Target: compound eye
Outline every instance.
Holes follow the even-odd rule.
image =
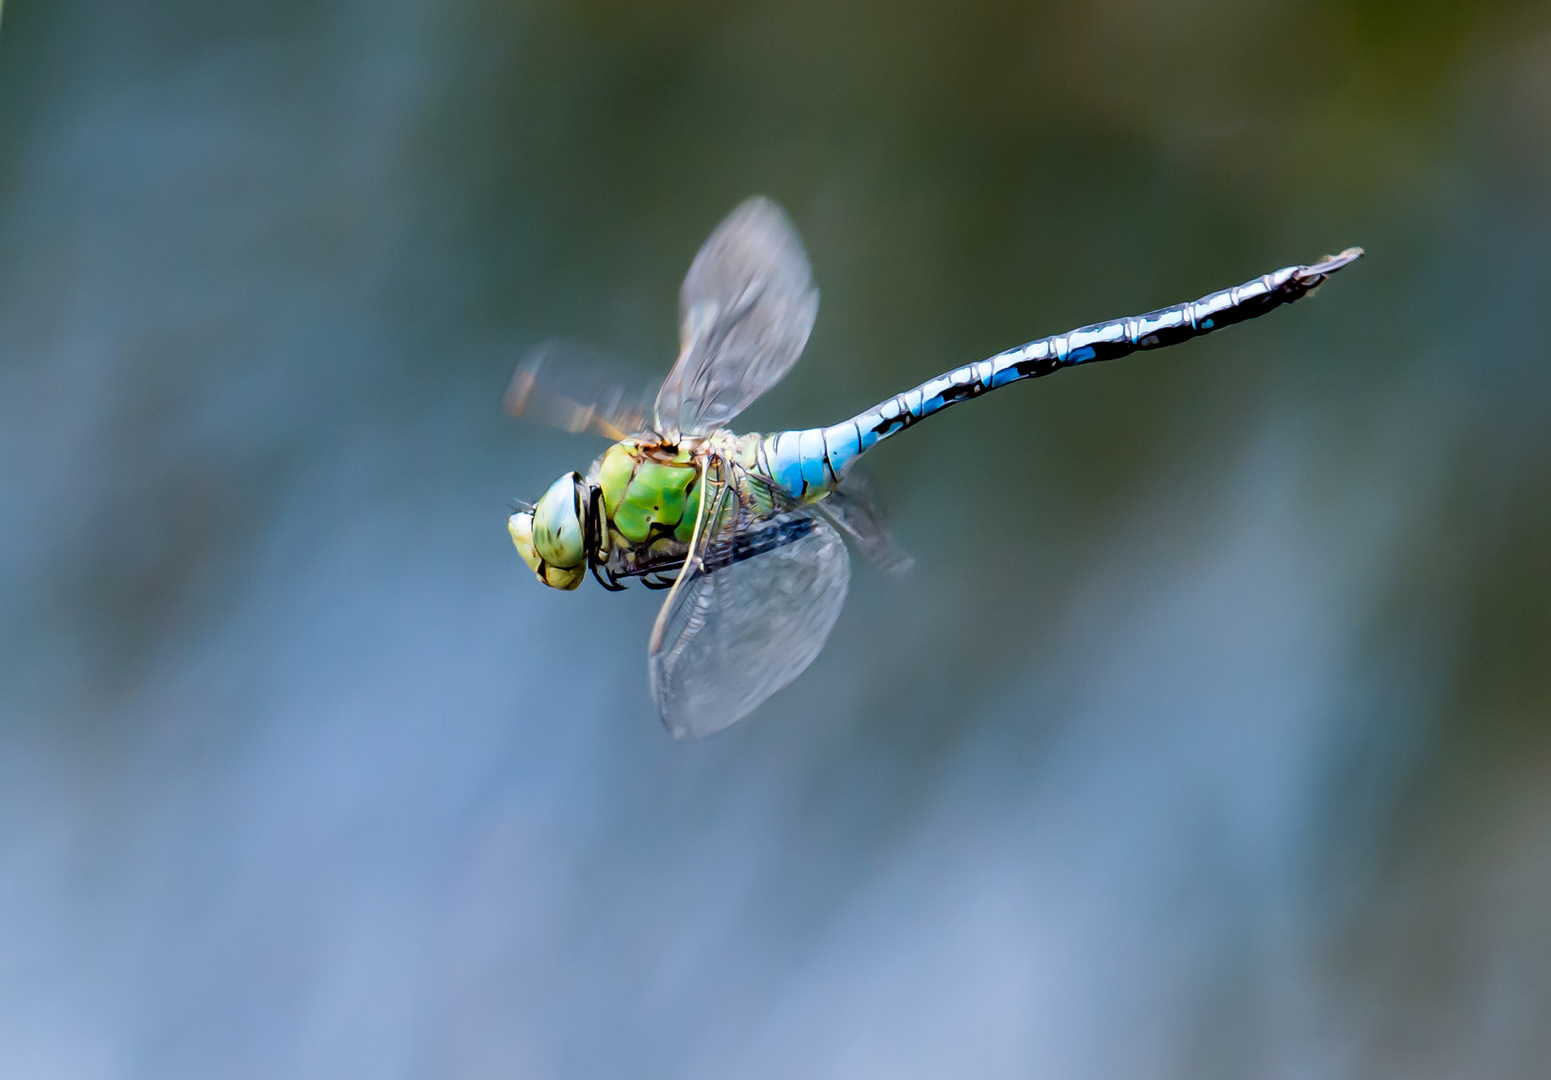
[[[586,567],[562,568],[551,566],[546,566],[542,578],[543,582],[550,587],[563,590],[575,590],[585,578],[586,572]]]
[[[510,516],[508,525],[510,534],[516,549],[526,565],[542,578],[542,561],[534,547],[533,538],[533,513],[529,511],[518,511]]]
[[[533,514],[532,527],[532,543],[537,555],[551,567],[566,570],[581,567],[585,560],[582,495],[584,486],[579,475],[573,472],[558,479],[540,499]]]

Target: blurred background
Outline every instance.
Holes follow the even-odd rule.
[[[1542,1077],[1551,1057],[1551,424],[1551,9],[1530,0],[827,3],[146,0],[132,5],[11,0],[0,46],[0,1075],[17,1078]],[[1355,243],[1370,254],[1308,302],[1195,344],[1017,387],[932,420],[869,459],[916,570],[897,582],[860,565],[830,646],[802,679],[728,733],[691,745],[668,738],[647,697],[644,645],[660,594],[540,588],[509,545],[506,512],[603,447],[503,417],[500,398],[516,357],[550,334],[584,339],[664,373],[676,352],[676,288],[701,239],[754,192],[783,202],[805,236],[823,301],[804,362],[739,424],[758,431],[833,422],[943,370],[1049,333],[1190,298]]]

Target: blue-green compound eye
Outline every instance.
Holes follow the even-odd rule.
[[[563,569],[580,567],[585,560],[584,531],[582,521],[582,498],[584,487],[578,474],[572,472],[558,479],[543,495],[534,509],[532,542],[537,554],[552,567]]]
[[[586,568],[580,565],[570,568],[562,568],[550,565],[538,555],[533,543],[533,512],[520,510],[509,518],[509,531],[515,546],[524,561],[536,574],[541,582],[551,587],[564,590],[576,589],[585,576]]]
[[[529,568],[543,577],[543,563],[533,545],[533,515],[531,511],[518,511],[509,517],[509,532],[517,551]]]

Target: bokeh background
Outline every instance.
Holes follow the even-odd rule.
[[[190,0],[9,2],[0,50],[0,1075],[20,1080],[154,1078],[1544,1077],[1551,1053],[1551,9],[1530,0],[1114,0],[1037,4]],[[896,582],[860,566],[836,634],[809,673],[736,728],[697,745],[671,741],[649,705],[643,650],[658,594],[545,591],[509,547],[506,507],[595,456],[600,444],[504,418],[499,399],[516,356],[547,335],[585,339],[661,373],[675,353],[676,286],[701,240],[729,208],[756,191],[783,202],[804,234],[824,299],[804,363],[744,419],[756,431],[834,421],[943,370],[1041,335],[1190,298],[1355,243],[1370,255],[1307,302],[1194,345],[1027,384],[942,415],[878,452],[872,470],[917,568]]]

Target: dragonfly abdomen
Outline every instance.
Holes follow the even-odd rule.
[[[1114,359],[1139,351],[1167,347],[1261,315],[1306,296],[1327,277],[1361,256],[1361,249],[1352,248],[1311,265],[1288,267],[1199,299],[1140,315],[1094,324],[1032,342],[944,374],[832,427],[783,432],[766,437],[759,447],[767,473],[795,498],[814,500],[834,488],[854,460],[877,443],[954,404],[1017,381],[1044,376],[1062,368]]]

